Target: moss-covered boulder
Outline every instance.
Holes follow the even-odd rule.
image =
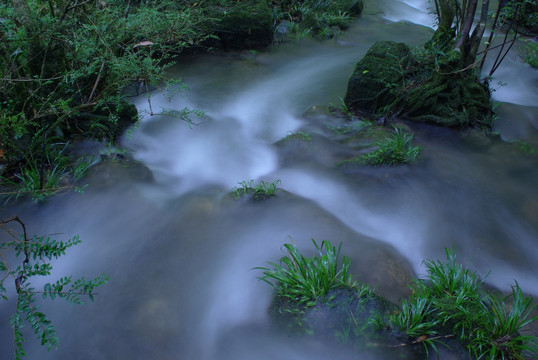
[[[357,64],[349,80],[347,89],[344,101],[348,109],[355,110],[377,112],[383,108],[393,103],[403,88],[404,84],[405,69],[409,66],[411,49],[406,44],[389,41],[381,41],[374,44]]]
[[[491,124],[492,114],[489,88],[480,82],[467,71],[461,71],[464,66],[461,52],[453,49],[439,62],[437,70],[431,72],[431,75],[422,82],[417,82],[406,91],[399,106],[404,112],[406,117],[415,121],[428,122],[450,127],[484,126],[488,128]]]
[[[487,127],[491,126],[492,112],[489,87],[481,83],[472,71],[465,69],[462,53],[457,50],[449,50],[442,56],[429,50],[427,46],[421,51],[412,51],[407,45],[388,41],[375,43],[358,63],[349,81],[345,99],[346,106],[353,111],[367,111],[383,115],[387,113],[399,114],[413,121],[426,122],[449,127]]]
[[[273,37],[273,27],[270,9],[267,0],[221,0],[208,7],[207,11],[208,17],[216,19],[216,28],[214,33],[219,39],[212,45],[221,47],[225,49],[253,49],[266,47],[272,43]]]

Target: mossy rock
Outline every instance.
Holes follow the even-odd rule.
[[[462,72],[463,64],[461,52],[452,49],[439,64],[439,70],[432,72],[430,77],[425,82],[419,83],[407,91],[403,99],[403,104],[399,105],[403,110],[407,118],[414,121],[427,122],[450,127],[463,127],[472,126],[487,127],[491,126],[492,114],[489,88],[481,83],[473,76],[467,72]]]
[[[375,112],[392,103],[396,100],[397,96],[403,89],[403,83],[405,72],[411,61],[410,49],[406,44],[389,41],[381,41],[375,43],[368,51],[364,57],[357,63],[349,81],[344,101],[347,107],[352,110],[368,111]]]
[[[273,39],[273,29],[271,13],[267,0],[243,0],[239,1],[221,1],[218,6],[216,5],[209,6],[207,10],[208,17],[217,19],[215,33],[219,40],[214,44],[210,44],[227,49],[252,49],[263,48],[271,44]]]

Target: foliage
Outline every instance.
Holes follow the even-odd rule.
[[[331,30],[332,26],[343,30],[349,27],[354,17],[361,13],[363,6],[362,0],[340,0],[336,1],[328,0],[279,0],[274,2],[274,7],[272,12],[273,22],[275,28],[283,21],[291,22],[289,30],[291,34],[291,38],[300,39],[310,35],[317,35],[323,38],[329,38],[335,36],[335,31]]]
[[[71,158],[67,153],[68,144],[48,144],[42,149],[43,154],[39,159],[31,158],[32,154],[25,156],[25,167],[21,166],[19,171],[15,172],[12,178],[0,177],[1,180],[13,190],[3,192],[0,196],[5,197],[7,202],[12,198],[17,199],[24,196],[30,196],[35,203],[43,201],[49,196],[61,191],[66,191],[72,188],[81,193],[82,189],[74,184],[81,179],[89,168],[94,164],[94,159],[90,156],[84,156],[80,157],[73,163]]]
[[[233,197],[237,199],[249,194],[252,195],[252,199],[255,201],[265,200],[275,195],[280,180],[277,180],[273,182],[267,183],[264,181],[259,182],[256,186],[253,179],[248,182],[244,181],[237,183],[241,186],[233,188],[232,193]]]
[[[284,245],[287,255],[281,258],[279,264],[270,262],[271,268],[259,267],[255,269],[263,270],[264,275],[259,278],[275,288],[277,295],[302,304],[313,305],[318,299],[326,294],[329,290],[344,286],[353,288],[357,286],[356,282],[352,281],[349,271],[350,261],[347,256],[343,256],[339,265],[341,243],[337,249],[329,241],[325,240],[319,245],[312,239],[317,254],[309,258],[301,254],[295,245],[288,243]]]
[[[212,20],[204,17],[200,8],[171,0],[140,2],[135,6],[120,0],[94,1],[63,0],[58,1],[19,0],[0,3],[0,149],[9,172],[14,173],[20,168],[42,166],[37,159],[41,158],[43,139],[58,135],[63,143],[75,136],[105,138],[111,141],[136,119],[137,115],[127,104],[127,93],[123,90],[129,85],[148,94],[154,88],[166,91],[162,86],[167,68],[173,65],[172,57],[188,47],[196,46],[209,37],[206,24]],[[182,89],[181,84],[173,84],[178,91]],[[188,117],[189,113],[182,113],[182,118]]]
[[[525,351],[538,356],[538,344],[536,338],[522,333],[524,327],[532,322],[538,320],[538,316],[530,316],[536,305],[532,305],[532,298],[524,296],[518,284],[512,287],[512,294],[504,299],[482,289],[482,280],[476,273],[456,262],[455,252],[446,249],[446,262],[427,260],[425,264],[429,277],[423,280],[417,279],[409,302],[404,301],[401,311],[390,318],[392,326],[412,338],[422,338],[425,345],[431,345],[439,339],[455,336],[466,346],[470,354],[477,358],[498,359],[521,359]]]
[[[478,274],[457,262],[455,252],[446,249],[446,261],[425,260],[425,265],[428,275],[427,279],[416,279],[413,284],[412,293],[409,299],[404,299],[399,310],[392,311],[394,305],[374,293],[368,286],[354,282],[349,271],[349,258],[343,256],[339,266],[341,243],[337,250],[329,241],[323,241],[320,246],[312,239],[317,254],[310,258],[301,254],[295,245],[289,243],[284,245],[287,254],[277,263],[268,262],[271,267],[257,267],[264,272],[260,278],[274,288],[279,313],[300,327],[309,326],[304,314],[313,308],[317,314],[328,309],[335,310],[326,316],[337,340],[343,343],[349,343],[351,336],[365,343],[360,346],[396,348],[422,344],[427,352],[430,348],[437,352],[437,345],[448,346],[445,340],[455,338],[465,347],[473,358],[490,360],[535,358],[538,354],[538,338],[524,333],[525,327],[537,320],[538,316],[532,314],[536,307],[532,298],[524,295],[517,282],[509,296],[504,297],[484,289],[483,281]],[[394,345],[394,339],[387,339],[387,329],[393,338],[398,338],[398,345]],[[305,329],[306,333],[312,333],[312,329]]]
[[[525,62],[526,62],[530,65],[535,68],[538,68],[538,43],[528,42],[525,48],[526,52],[526,53],[524,57]]]
[[[395,132],[388,135],[376,143],[377,147],[375,151],[358,156],[350,160],[345,160],[338,163],[338,166],[349,164],[358,164],[378,166],[381,165],[393,165],[410,162],[416,159],[420,153],[420,146],[412,146],[413,135],[405,132],[395,127]]]
[[[44,299],[48,298],[53,300],[57,297],[74,304],[83,304],[82,297],[87,297],[90,301],[94,301],[95,289],[107,282],[109,278],[105,274],[87,281],[83,276],[79,279],[74,279],[70,276],[66,276],[52,283],[46,283],[42,290],[36,290],[31,284],[32,277],[41,276],[49,276],[53,268],[50,261],[64,255],[69,248],[80,243],[80,239],[76,236],[64,242],[55,240],[45,236],[28,238],[26,232],[26,226],[18,216],[0,221],[0,228],[14,240],[0,242],[0,296],[4,301],[8,300],[8,290],[5,285],[7,279],[13,279],[17,295],[15,314],[10,318],[10,324],[13,329],[14,339],[14,357],[18,360],[26,355],[24,348],[24,339],[21,330],[25,324],[29,324],[40,343],[50,349],[57,347],[58,341],[54,327],[46,315],[39,310],[39,306],[36,296],[40,295]],[[22,266],[8,260],[7,252],[13,252],[16,258],[23,257]],[[12,222],[20,223],[24,233],[20,235],[7,225]]]

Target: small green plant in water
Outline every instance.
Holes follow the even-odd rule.
[[[366,165],[380,166],[381,165],[395,165],[401,163],[407,163],[416,159],[420,153],[420,146],[412,146],[413,135],[405,132],[395,127],[395,132],[392,133],[376,143],[378,147],[375,151],[361,155],[350,160],[345,160],[338,163],[337,166],[356,163]]]
[[[404,301],[400,312],[391,316],[390,322],[393,327],[413,339],[419,339],[426,346],[430,346],[435,349],[434,343],[445,338],[456,337],[465,345],[472,356],[479,359],[523,359],[523,354],[538,355],[538,345],[536,337],[523,334],[523,328],[538,318],[530,315],[536,306],[532,304],[532,298],[524,296],[518,284],[512,287],[512,294],[504,299],[485,291],[482,286],[483,280],[474,272],[456,262],[455,251],[446,249],[446,262],[427,260],[425,264],[429,278],[415,280],[412,297],[408,301]]]
[[[263,275],[259,278],[275,288],[277,295],[308,306],[314,305],[316,300],[325,295],[330,290],[344,286],[354,288],[358,284],[353,281],[349,272],[350,260],[347,256],[343,256],[339,265],[341,244],[337,248],[325,239],[319,246],[313,238],[312,240],[316,250],[316,255],[309,257],[302,255],[294,244],[288,243],[283,245],[287,254],[277,263],[268,262],[272,268],[261,267],[255,268],[263,271]]]
[[[289,132],[287,136],[277,142],[281,143],[293,140],[300,140],[308,142],[312,141],[311,135],[308,133],[302,131],[299,131],[295,132]]]
[[[249,181],[244,181],[237,183],[241,186],[236,187],[232,190],[232,194],[234,198],[238,199],[246,195],[252,195],[252,199],[256,201],[264,200],[274,196],[278,188],[278,184],[280,183],[280,179],[273,182],[268,182],[262,181],[255,185],[253,180]]]

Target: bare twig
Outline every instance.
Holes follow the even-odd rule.
[[[99,82],[101,78],[101,75],[105,65],[106,61],[104,59],[95,82],[89,97],[88,100],[89,103],[91,101],[93,97]]]

